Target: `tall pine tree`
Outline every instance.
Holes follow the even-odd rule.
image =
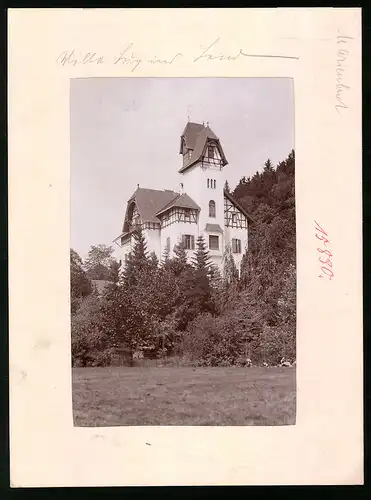
[[[128,255],[123,275],[123,278],[127,285],[132,285],[137,282],[137,278],[140,273],[145,271],[149,269],[150,264],[148,255],[147,244],[141,226],[137,226],[133,234],[134,240],[134,246],[132,251]]]
[[[196,244],[196,250],[193,257],[192,262],[193,267],[197,270],[204,270],[208,272],[212,264],[209,253],[206,246],[203,236],[198,236]]]

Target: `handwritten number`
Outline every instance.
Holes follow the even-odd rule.
[[[326,259],[326,261],[324,261],[320,258],[319,257],[319,262],[322,262],[320,263],[325,264],[329,266],[330,267],[332,267],[332,261],[331,263],[330,259]]]
[[[316,223],[317,229],[318,230],[324,235],[327,236],[327,234],[321,226],[315,221],[314,220],[315,225]]]
[[[318,236],[318,234],[316,234],[316,237],[320,240],[324,242],[324,244],[330,243],[329,242],[329,240],[323,236]]]
[[[333,255],[328,249],[324,248],[317,248],[317,251],[322,255],[318,259],[321,265],[322,265],[321,270],[323,274],[317,276],[322,279],[326,276],[330,281],[334,277],[334,273],[332,270],[333,265],[331,259]],[[326,231],[322,228],[318,222],[314,221],[315,226],[316,230],[321,234],[316,233],[315,235],[318,240],[322,241],[326,247],[329,242],[328,235]],[[327,255],[327,258],[323,257]]]
[[[317,249],[320,253],[324,253],[329,257],[331,258],[332,256],[331,252],[329,250],[325,249],[325,250],[318,248]]]
[[[325,267],[321,267],[321,271],[325,273],[325,274],[329,276],[330,280],[334,275],[333,271]]]

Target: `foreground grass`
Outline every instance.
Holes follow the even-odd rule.
[[[158,425],[286,425],[295,423],[296,399],[295,368],[262,367],[240,368],[211,368],[155,367],[147,368],[110,367],[106,368],[73,368],[73,398],[74,422],[76,426]]]

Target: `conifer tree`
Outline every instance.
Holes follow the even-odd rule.
[[[174,254],[175,254],[172,260],[173,268],[173,269],[175,276],[179,276],[181,274],[187,269],[189,268],[189,263],[188,263],[186,250],[183,244],[182,243],[178,243],[178,244],[174,246]]]
[[[168,246],[165,246],[165,248],[163,252],[161,260],[161,264],[162,266],[168,263],[168,262],[170,258],[170,250]]]
[[[197,270],[204,270],[208,272],[212,264],[203,236],[198,236],[196,244],[196,250],[193,257],[192,261],[193,267]]]
[[[249,274],[248,251],[246,250],[242,257],[241,263],[240,276],[240,284],[241,288],[246,288],[248,282]]]
[[[137,226],[133,234],[134,240],[134,246],[132,251],[128,255],[123,277],[126,284],[131,285],[137,282],[137,276],[142,272],[148,270],[149,266],[149,261],[148,254],[147,245],[141,226]]]
[[[150,253],[149,260],[149,264],[151,268],[155,271],[158,269],[159,261],[157,256],[155,252],[154,251]]]
[[[230,284],[234,281],[238,280],[238,272],[230,246],[228,246],[224,254],[223,276],[226,284]]]

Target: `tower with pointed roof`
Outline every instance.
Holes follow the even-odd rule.
[[[182,165],[179,171],[184,190],[192,199],[196,200],[200,207],[199,220],[199,233],[203,235],[205,240],[209,247],[210,254],[216,264],[220,267],[225,248],[224,233],[224,193],[225,175],[224,168],[228,163],[219,139],[209,125],[188,122],[181,136],[180,153],[182,157]]]
[[[133,232],[137,224],[141,225],[145,235],[149,251],[154,251],[160,260],[166,251],[172,257],[174,246],[181,242],[186,249],[190,260],[195,250],[195,242],[198,236],[203,235],[212,260],[222,271],[224,253],[229,246],[234,255],[237,268],[239,268],[243,254],[248,244],[248,225],[251,219],[246,212],[231,195],[224,190],[225,179],[225,167],[228,163],[220,141],[208,124],[188,122],[181,135],[179,153],[183,157],[178,171],[180,191],[146,189],[138,187],[128,201],[122,232],[115,242],[121,247],[123,265],[133,245]]]

